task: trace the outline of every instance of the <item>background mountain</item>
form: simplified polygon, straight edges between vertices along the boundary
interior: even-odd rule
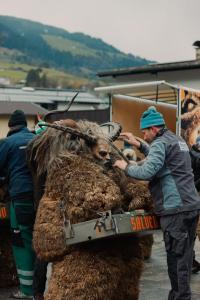
[[[131,54],[126,54],[99,39],[91,37],[82,33],[70,33],[66,30],[23,19],[6,16],[0,16],[0,60],[13,61],[25,64],[37,65],[41,67],[52,68],[81,76],[94,77],[97,72],[102,70],[114,68],[139,66],[150,63],[150,61]]]

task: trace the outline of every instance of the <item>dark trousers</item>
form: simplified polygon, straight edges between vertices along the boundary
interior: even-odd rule
[[[10,221],[11,227],[12,247],[19,280],[20,286],[20,291],[26,295],[33,296],[33,289],[32,285],[33,283],[33,279],[35,255],[32,245],[32,235],[35,213],[34,211],[33,198],[31,193],[25,193],[12,198],[11,197],[10,210]]]
[[[35,263],[34,269],[33,284],[33,292],[34,296],[38,294],[39,294],[43,295],[45,290],[46,281],[47,267],[48,263],[39,259],[40,258],[36,258]]]
[[[190,280],[193,256],[193,252],[194,242],[196,234],[196,229],[199,216],[199,211],[193,211],[191,212],[185,212],[174,215],[164,216],[160,218],[161,227],[164,235],[164,239],[167,256],[168,272],[171,284],[171,290],[169,293],[168,300],[191,300]]]

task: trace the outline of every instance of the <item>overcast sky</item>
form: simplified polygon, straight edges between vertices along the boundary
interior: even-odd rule
[[[194,41],[200,40],[200,0],[0,0],[0,14],[14,16],[41,22],[42,23],[66,29],[71,32],[82,32],[101,39],[126,53],[130,53],[161,62],[189,60],[195,59],[195,52],[192,45]]]

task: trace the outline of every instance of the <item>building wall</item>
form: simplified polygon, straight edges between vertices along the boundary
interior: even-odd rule
[[[7,134],[9,129],[8,126],[9,115],[6,115],[2,116],[1,114],[0,119],[0,138],[2,138],[6,137]],[[28,116],[27,119],[28,123],[28,127],[31,131],[32,130],[34,129],[35,121],[35,116]]]
[[[195,69],[197,70],[191,70],[175,71],[161,72],[154,74],[147,73],[145,74],[140,74],[128,75],[118,76],[114,79],[119,83],[123,83],[127,82],[130,83],[135,83],[151,81],[155,81],[164,80],[172,84],[182,85],[187,87],[196,89],[200,90],[200,69]]]

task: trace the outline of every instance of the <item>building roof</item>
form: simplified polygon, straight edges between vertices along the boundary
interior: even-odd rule
[[[40,104],[45,103],[49,104],[59,102],[66,102],[66,103],[70,101],[77,91],[70,90],[48,89],[36,89],[28,87],[21,88],[17,88],[5,87],[4,88],[0,88],[0,101],[10,101],[40,103]],[[85,92],[79,92],[78,96],[76,98],[75,103],[96,104],[100,104],[106,101],[99,98],[95,95]]]
[[[24,102],[18,102],[4,101],[0,101],[0,115],[5,115],[10,114],[14,111],[18,109],[24,111],[25,115],[30,116],[38,115],[36,114],[38,113],[42,115],[46,114],[48,111],[40,106],[36,104],[32,103]]]
[[[175,104],[176,105],[177,104],[178,90],[181,86],[173,85],[163,80],[161,81],[157,81],[137,83],[122,84],[105,86],[103,87],[99,87],[95,88],[95,91],[99,93],[104,93],[112,95],[123,95],[123,97],[129,97],[129,101],[132,98],[133,101],[138,100],[144,101],[148,100],[161,103]]]
[[[138,67],[127,68],[115,69],[104,71],[98,73],[96,74],[100,77],[107,77],[109,76],[114,77],[126,75],[139,74],[150,73],[154,74],[160,72],[174,71],[183,70],[187,70],[200,69],[200,60],[190,60],[192,61],[172,62],[169,63],[151,64]]]

